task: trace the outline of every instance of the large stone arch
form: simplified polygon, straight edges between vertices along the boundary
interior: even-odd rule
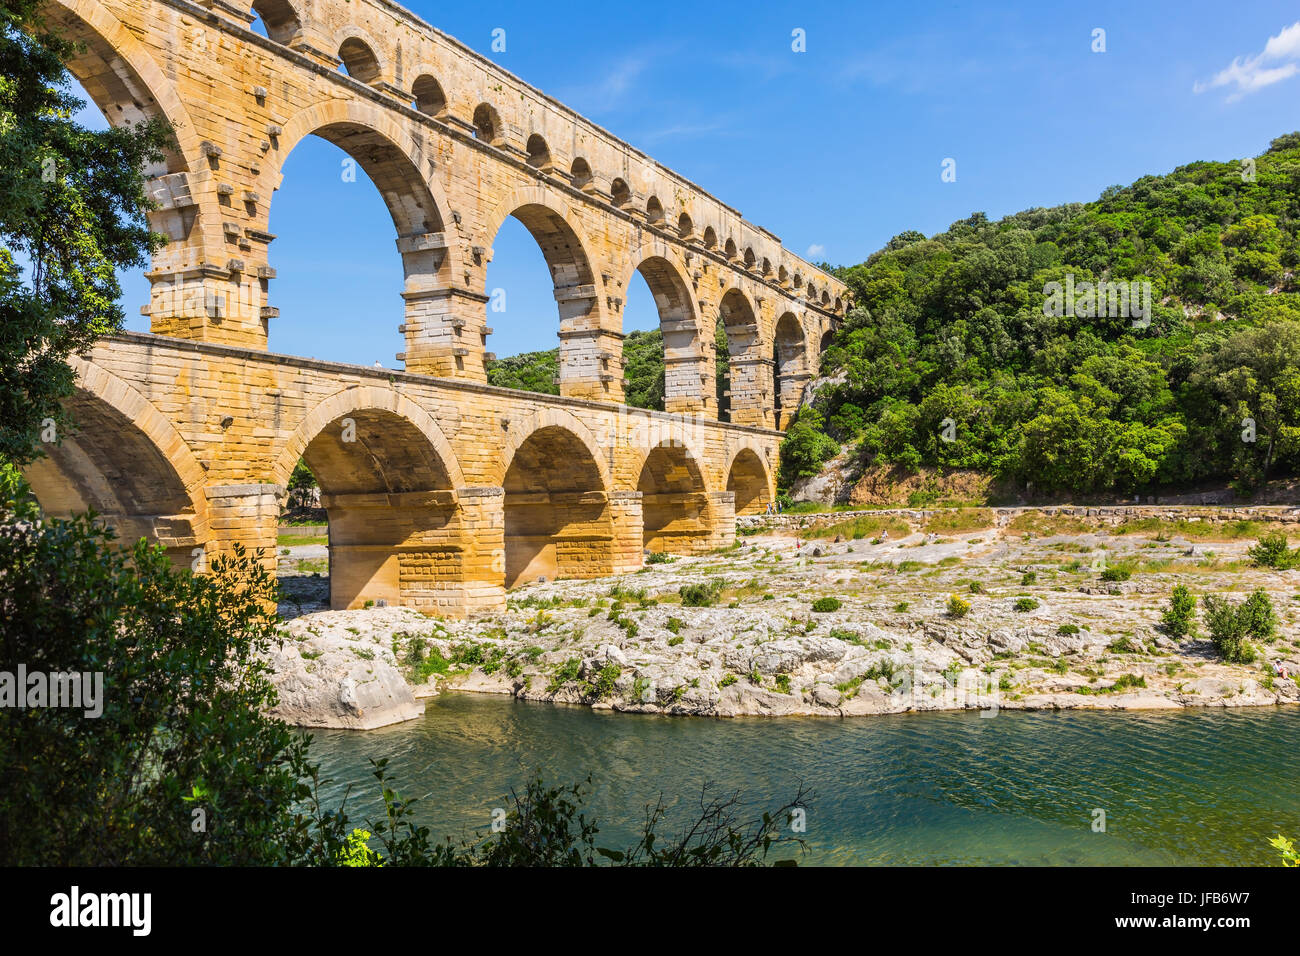
[[[780,429],[786,428],[797,409],[807,383],[811,377],[811,369],[809,359],[810,350],[805,328],[793,312],[788,311],[781,314],[776,323],[773,341],[773,360],[776,380],[774,390],[776,417],[776,427]]]
[[[114,126],[137,122],[146,118],[161,118],[170,123],[178,149],[164,158],[165,170],[156,170],[154,174],[183,172],[196,167],[201,145],[194,125],[174,83],[127,28],[97,0],[48,0],[44,13],[48,25],[54,28],[65,38],[82,42],[86,48],[67,66]]]
[[[762,513],[768,504],[774,500],[773,477],[762,448],[755,443],[744,443],[735,449],[729,457],[723,474],[726,490],[735,494],[734,513],[738,516]]]
[[[715,530],[715,523],[701,458],[687,444],[668,439],[646,450],[636,471],[636,486],[642,497],[643,545],[646,551],[691,554],[709,550]]]
[[[282,184],[284,166],[296,145],[311,134],[329,141],[356,160],[376,186],[393,221],[404,274],[402,297],[405,301],[404,324],[409,369],[423,371],[421,351],[427,331],[444,326],[447,296],[455,290],[454,276],[460,263],[459,242],[451,240],[444,231],[449,205],[432,172],[433,152],[429,143],[413,134],[413,126],[395,121],[391,113],[364,101],[334,99],[304,108],[287,121],[272,143],[271,158],[261,176],[262,191],[269,195]],[[269,203],[264,212],[269,229],[271,210]]]
[[[616,547],[608,471],[593,437],[569,415],[547,411],[535,417],[535,426],[512,435],[503,461],[504,586],[511,587],[539,578],[588,577],[611,573],[616,565]]]
[[[299,142],[310,135],[317,135],[335,144],[357,160],[383,196],[400,238],[430,232],[442,232],[448,203],[432,173],[433,152],[425,141],[413,137],[411,125],[397,122],[392,113],[370,103],[353,99],[330,99],[300,110],[284,123],[268,154],[275,161],[264,168],[260,182],[268,193],[279,187],[283,177],[283,166]]]
[[[724,327],[728,348],[728,367],[725,379],[725,388],[719,404],[719,419],[733,423],[762,427],[770,424],[771,359],[765,353],[759,309],[749,294],[739,286],[732,286],[723,293],[718,304],[718,321]]]
[[[349,389],[321,401],[304,419],[277,459],[271,478],[282,487],[300,455],[315,476],[329,521],[330,606],[335,609],[358,608],[371,601],[457,610],[463,606],[464,544],[456,491],[464,481],[449,444],[432,418],[421,407],[391,390],[370,386]]]
[[[629,260],[619,286],[625,299],[634,276],[639,273],[645,281],[655,302],[662,336],[665,369],[664,410],[678,413],[702,411],[711,407],[714,395],[713,370],[705,360],[704,343],[706,339],[692,285],[678,263],[675,250],[667,243],[656,240],[639,249]]]
[[[451,487],[458,488],[465,486],[465,480],[453,448],[436,422],[425,409],[395,390],[371,386],[361,386],[341,390],[320,401],[306,416],[286,441],[277,456],[268,479],[272,483],[285,488],[299,459],[310,442],[329,424],[353,412],[370,409],[389,412],[396,417],[407,421],[424,436],[446,469]]]
[[[67,402],[76,431],[42,448],[47,453],[22,469],[44,512],[61,518],[93,509],[105,524],[115,529],[123,545],[143,537],[162,545],[178,566],[191,567],[195,548],[204,548],[209,536],[206,502],[203,492],[205,472],[178,431],[140,392],[118,377],[91,362],[74,357],[70,361],[77,374],[76,389]]]
[[[518,423],[512,423],[507,434],[491,483],[498,486],[504,486],[505,477],[517,451],[533,434],[549,427],[556,427],[572,433],[580,442],[595,462],[598,469],[602,489],[608,490],[614,487],[607,460],[596,435],[579,419],[565,408],[543,408]]]
[[[558,309],[559,365],[560,391],[565,396],[617,401],[622,400],[621,333],[607,326],[596,277],[596,259],[583,225],[564,199],[537,183],[517,189],[492,209],[483,226],[490,247],[507,218],[512,216],[523,224],[540,248],[550,273]],[[488,294],[485,269],[483,296]]]

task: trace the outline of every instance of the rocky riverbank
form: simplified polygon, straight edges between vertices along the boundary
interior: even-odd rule
[[[440,621],[401,607],[307,613],[288,622],[274,662],[281,691],[280,717],[303,725],[366,728],[419,716],[422,699],[448,690],[498,694],[632,712],[709,716],[851,716],[937,709],[1135,709],[1288,704],[1300,700],[1294,676],[1300,666],[1298,623],[1300,572],[1253,569],[1243,560],[1252,526],[1230,525],[1221,532],[1156,521],[1123,531],[1038,513],[1023,520],[945,534],[933,524],[880,515],[844,526],[809,544],[779,529],[749,536],[728,553],[651,564],[636,574],[606,579],[541,583],[514,591],[505,613],[477,621]],[[1196,593],[1244,594],[1262,586],[1278,608],[1280,633],[1251,665],[1225,665],[1205,637],[1172,639],[1159,624],[1175,583],[1186,583]],[[1128,580],[1104,580],[1105,567],[1125,567]],[[1288,668],[1286,679],[1274,674],[1274,660]],[[970,608],[954,617],[953,597]]]

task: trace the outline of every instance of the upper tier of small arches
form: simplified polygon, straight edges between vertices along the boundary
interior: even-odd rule
[[[396,99],[424,115],[532,167],[536,175],[566,184],[637,222],[724,259],[731,268],[772,284],[824,312],[843,316],[848,304],[845,288],[832,277],[783,249],[777,237],[745,221],[736,211],[482,57],[387,0],[316,0],[309,19],[300,14],[301,0],[251,0],[249,20],[260,18],[268,39],[338,69],[355,80]]]

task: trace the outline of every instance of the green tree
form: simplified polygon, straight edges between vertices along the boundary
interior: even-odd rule
[[[62,400],[72,393],[74,378],[67,357],[86,350],[97,337],[120,329],[123,321],[116,271],[142,265],[162,240],[147,229],[144,164],[159,160],[171,137],[164,124],[156,122],[92,132],[71,119],[81,103],[70,91],[64,62],[76,53],[73,45],[47,30],[38,17],[38,0],[11,0],[0,9],[0,281],[0,455],[19,463],[33,458],[44,419],[53,419],[60,435],[67,424]]]

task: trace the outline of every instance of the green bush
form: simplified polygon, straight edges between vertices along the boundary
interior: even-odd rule
[[[1216,649],[1225,661],[1231,663],[1249,663],[1257,658],[1257,650],[1249,641],[1271,641],[1275,636],[1277,620],[1271,601],[1264,591],[1256,590],[1241,604],[1236,604],[1229,599],[1207,594],[1202,599],[1206,625]]]
[[[1029,586],[1035,584],[1037,580],[1037,573],[1034,571],[1028,571],[1023,573],[1021,581],[1022,586]]]
[[[968,586],[969,592],[973,594],[979,594],[984,592],[983,584],[979,581],[971,581]]]
[[[706,607],[713,606],[720,596],[725,584],[720,578],[708,584],[699,583],[684,585],[678,589],[682,605],[686,607]]]
[[[1177,585],[1173,589],[1168,607],[1162,615],[1162,622],[1166,630],[1171,636],[1178,637],[1190,636],[1194,632],[1196,601],[1189,588],[1184,585]]]
[[[1078,625],[1071,623],[1067,623],[1059,626],[1056,633],[1061,636],[1066,636],[1078,634],[1081,630]]]
[[[971,609],[971,604],[953,593],[950,598],[947,604],[947,616],[957,619],[964,617]]]
[[[1028,612],[1034,610],[1040,606],[1040,601],[1031,597],[1022,597],[1015,602],[1014,609],[1017,612]]]
[[[829,613],[839,610],[842,605],[841,601],[837,598],[833,597],[822,597],[813,602],[811,608],[813,612],[820,613]]]
[[[1105,568],[1100,575],[1100,579],[1109,582],[1120,582],[1130,580],[1133,571],[1128,567],[1121,565],[1115,565]]]
[[[677,559],[664,552],[652,552],[645,557],[645,563],[649,565],[672,563]]]
[[[1284,532],[1278,531],[1264,534],[1258,540],[1256,545],[1248,549],[1247,553],[1253,564],[1258,567],[1267,567],[1279,570],[1293,568],[1300,564],[1300,549],[1292,550],[1288,547],[1288,539]]]
[[[82,707],[0,708],[0,855],[8,865],[75,866],[276,865],[299,861],[309,848],[308,822],[298,811],[311,773],[305,736],[265,713],[277,701],[266,653],[278,638],[274,601],[276,583],[258,559],[237,547],[231,557],[214,558],[206,575],[177,571],[162,550],[142,542],[124,549],[88,517],[37,521],[0,501],[0,670],[12,671],[21,661],[29,672],[103,674],[97,717],[87,720]],[[200,814],[209,822],[203,833],[190,828]]]

